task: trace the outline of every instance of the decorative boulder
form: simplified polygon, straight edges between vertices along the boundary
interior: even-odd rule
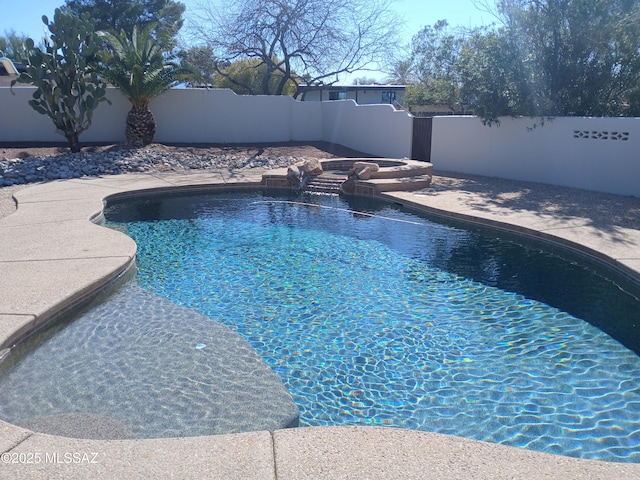
[[[371,162],[365,162],[359,161],[354,163],[348,174],[349,177],[356,175],[359,178],[357,179],[366,180],[370,179],[373,173],[379,171],[379,164]]]
[[[300,164],[296,164],[304,174],[311,176],[318,176],[322,174],[323,170],[321,162],[317,159],[308,159]]]
[[[357,169],[356,172],[357,177],[362,180],[367,180],[371,178],[372,172],[369,166],[362,166]]]

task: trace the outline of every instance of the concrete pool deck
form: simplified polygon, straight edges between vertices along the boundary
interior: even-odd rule
[[[373,427],[320,427],[202,437],[138,440],[91,440],[42,435],[0,421],[0,478],[167,478],[262,479],[410,478],[461,479],[541,478],[640,479],[640,465],[588,461],[427,432]],[[263,172],[256,170],[201,172],[186,174],[138,174],[59,181],[24,187],[14,192],[19,209],[0,220],[0,350],[12,344],[22,334],[77,303],[124,271],[134,259],[136,246],[128,237],[88,221],[99,216],[106,196],[141,190],[257,186]],[[640,279],[640,199],[542,185],[485,178],[436,173],[432,187],[420,191],[385,194],[384,198],[435,213],[488,224],[568,244],[613,265],[631,278]]]

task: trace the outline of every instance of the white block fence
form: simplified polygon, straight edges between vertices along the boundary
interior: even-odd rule
[[[543,126],[532,128],[536,120],[528,118],[502,118],[500,126],[487,127],[476,117],[436,117],[433,121],[431,158],[436,170],[456,172],[565,186],[603,192],[640,197],[640,118],[605,118],[559,117],[546,121]]]

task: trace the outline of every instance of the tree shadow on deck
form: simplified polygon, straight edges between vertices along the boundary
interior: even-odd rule
[[[447,172],[438,172],[431,187],[422,193],[429,195],[444,192],[457,191],[471,194],[463,201],[471,208],[486,212],[495,212],[496,207],[524,212],[530,212],[541,218],[552,216],[559,221],[571,221],[574,226],[576,221],[584,221],[583,225],[599,230],[613,241],[624,241],[624,235],[621,229],[640,230],[640,198],[634,197],[596,192],[567,187]]]

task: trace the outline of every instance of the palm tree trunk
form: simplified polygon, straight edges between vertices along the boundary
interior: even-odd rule
[[[151,111],[146,107],[134,107],[127,113],[125,136],[126,134],[127,143],[131,145],[146,145],[152,143],[156,130],[156,124],[155,119]]]

